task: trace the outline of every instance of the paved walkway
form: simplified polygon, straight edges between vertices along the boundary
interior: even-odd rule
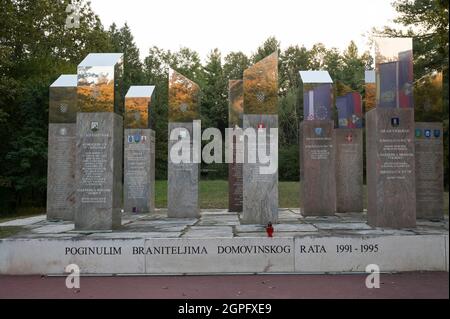
[[[447,272],[428,272],[423,273],[413,272],[394,274],[381,274],[381,287],[377,289],[366,289],[365,284],[366,276],[361,274],[343,275],[255,275],[211,276],[165,276],[143,277],[81,277],[81,290],[68,290],[65,285],[65,277],[15,276],[0,276],[0,298],[150,298],[179,299],[202,298],[232,299],[285,298],[435,298],[449,298],[449,276]]]

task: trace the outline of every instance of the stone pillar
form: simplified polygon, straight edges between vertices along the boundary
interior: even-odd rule
[[[75,157],[76,135],[77,92],[77,75],[62,75],[50,86],[49,107],[48,156],[47,187],[47,220],[62,220],[73,221],[74,218],[76,189],[75,184]]]
[[[300,126],[300,143],[301,147],[300,152],[300,159],[301,185],[300,189],[301,207],[302,216],[328,216],[333,215],[336,211],[336,185],[335,162],[335,153],[334,146],[335,144],[334,125],[333,121],[313,120],[303,121]]]
[[[168,131],[169,135],[168,156],[168,217],[187,218],[198,217],[200,213],[198,192],[200,172],[199,167],[201,156],[199,149],[201,141],[201,132],[197,132],[199,135],[194,132],[194,120],[199,119],[200,91],[199,86],[195,83],[174,70],[170,69],[169,74],[169,118]],[[187,161],[178,163],[172,159],[171,154],[172,147],[179,143],[184,143],[188,149],[182,148],[190,154]],[[171,134],[174,129],[178,129],[180,134],[177,134],[177,139],[171,140]]]
[[[338,127],[335,131],[335,150],[336,154],[335,158],[336,172],[336,210],[338,213],[359,212],[363,212],[363,141],[362,118],[362,102],[361,95],[356,92],[350,92],[337,97],[336,101],[336,105],[338,112]]]
[[[327,71],[300,71],[300,77],[303,90],[303,104],[304,120],[300,125],[299,133],[300,179],[300,207],[303,216],[328,216],[333,215],[336,211],[335,137],[334,132],[334,123],[332,119],[333,89],[333,82]]]
[[[123,121],[121,116],[111,112],[101,112],[97,113],[77,113],[77,156],[76,183],[78,187],[77,192],[77,211],[75,217],[75,230],[111,230],[121,227],[122,174],[123,134]]]
[[[278,117],[277,113],[278,83],[278,53],[274,53],[244,71],[244,111],[243,122],[244,130],[252,129],[255,134],[255,140],[246,139],[243,170],[243,205],[242,224],[259,224],[266,225],[270,222],[274,223],[278,222]],[[266,145],[266,155],[271,155],[267,164],[260,157],[257,151]],[[250,160],[250,151],[255,155],[255,163]],[[272,149],[274,154],[268,153]],[[265,132],[266,140],[263,140]]]
[[[415,226],[416,210],[415,175],[414,142],[414,109],[386,108],[377,107],[366,114],[367,176],[368,208],[368,223],[373,227],[407,228]]]
[[[78,65],[78,104],[80,111],[77,115],[76,176],[77,194],[77,201],[75,219],[75,229],[82,231],[102,231],[115,229],[121,226],[123,156],[123,123],[121,102],[123,98],[121,88],[123,65],[123,54],[90,54]]]
[[[368,223],[375,227],[405,228],[416,227],[416,207],[414,143],[414,116],[412,88],[413,84],[412,38],[375,38],[375,73],[376,87],[375,108],[366,113],[367,181],[368,203]]]
[[[417,218],[435,219],[438,220],[444,218],[444,206],[443,202],[444,184],[443,178],[444,174],[443,165],[443,130],[442,123],[430,122],[415,122],[415,150],[416,180],[416,208]]]
[[[243,163],[236,160],[244,154],[238,154],[238,152],[242,152],[242,147],[237,147],[242,140],[242,135],[240,135],[228,141],[229,147],[233,152],[233,161],[228,164],[228,191],[229,195],[228,206],[229,211],[234,212],[242,212],[243,208]],[[243,80],[229,80],[229,128],[243,128]]]
[[[336,190],[336,210],[338,213],[359,212],[363,212],[363,130],[359,128],[346,129],[342,128],[335,130],[335,140]]]
[[[149,118],[151,103],[153,98],[154,86],[131,86],[125,98],[125,119],[124,150],[124,208],[126,212],[141,213],[153,213],[155,206],[155,132],[150,127],[151,122]]]

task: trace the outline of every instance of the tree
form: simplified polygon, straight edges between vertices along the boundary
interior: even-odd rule
[[[145,84],[144,79],[144,74],[142,68],[142,64],[140,60],[140,56],[139,50],[136,45],[130,29],[126,23],[122,28],[118,29],[114,22],[109,29],[109,33],[114,52],[124,54],[124,90],[127,91],[131,85],[141,85]]]
[[[390,27],[386,27],[382,30],[373,30],[373,35],[379,35],[397,37],[413,37],[414,63],[414,71],[415,79],[418,80],[427,75],[441,71],[443,72],[443,98],[444,104],[443,111],[438,117],[444,120],[444,156],[448,159],[449,149],[448,145],[449,111],[449,98],[448,94],[449,70],[448,66],[449,62],[449,0],[396,0],[393,5],[399,16],[393,21],[407,28],[406,31]],[[416,121],[426,120],[435,116],[422,112],[416,112]],[[448,188],[449,174],[448,161],[444,161],[444,166],[445,174],[444,176],[445,184]]]
[[[238,79],[242,79],[244,70],[250,66],[250,61],[248,57],[243,53],[239,51],[240,52],[232,52],[228,54],[225,58],[225,62],[223,68],[224,77],[228,80]]]
[[[0,151],[0,160],[2,164],[1,179],[8,181],[9,187],[0,191],[8,193],[7,209],[13,210],[18,206],[37,205],[41,206],[45,205],[47,154],[48,92],[49,85],[62,73],[75,73],[76,66],[87,53],[107,51],[111,48],[108,35],[103,29],[99,19],[92,11],[89,4],[78,1],[73,2],[80,4],[80,28],[66,28],[67,14],[65,10],[70,1],[32,0],[3,0],[0,15],[0,69],[2,76],[0,80],[0,120],[5,122],[0,127],[0,136],[2,140]],[[6,204],[2,200],[0,205]]]

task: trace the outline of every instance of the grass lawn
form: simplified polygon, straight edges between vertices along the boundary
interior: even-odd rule
[[[222,180],[209,180],[200,182],[200,204],[201,208],[228,208],[228,181]],[[279,182],[279,207],[286,208],[292,208],[299,207],[299,192],[300,182]],[[167,181],[156,181],[156,207],[162,208],[167,207]],[[444,213],[448,216],[449,200],[449,192],[444,192]],[[367,207],[367,201],[366,190],[364,193],[364,206]]]
[[[224,209],[228,207],[228,181],[222,180],[208,180],[200,182],[200,205],[202,209],[213,208],[220,208]],[[279,207],[288,208],[292,208],[299,207],[299,182],[279,182]],[[155,201],[158,208],[163,208],[167,207],[167,181],[155,181],[156,195]],[[23,209],[16,215],[0,215],[0,222],[3,222],[21,217],[28,217],[45,213],[45,208],[31,208],[29,209]],[[444,195],[444,213],[448,216],[449,200],[449,194],[447,191]],[[364,201],[365,207],[367,202],[366,195],[365,195]]]

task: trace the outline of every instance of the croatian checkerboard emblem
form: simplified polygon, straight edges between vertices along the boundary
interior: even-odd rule
[[[188,107],[189,106],[185,103],[182,103],[180,106],[180,111],[184,113],[185,112],[187,111]]]
[[[68,105],[66,104],[61,104],[60,103],[59,108],[60,113],[66,113],[68,110]]]
[[[256,98],[258,102],[263,103],[265,100],[265,93],[261,91],[260,91],[256,93]]]

